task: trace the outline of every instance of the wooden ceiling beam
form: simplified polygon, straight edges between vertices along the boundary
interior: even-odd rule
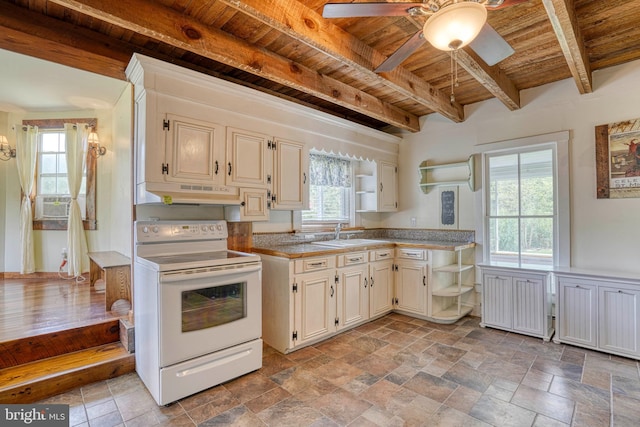
[[[579,26],[578,25],[573,0],[542,0],[547,13],[572,75],[581,94],[589,93],[593,92],[591,67]]]
[[[491,66],[487,65],[472,49],[464,48],[458,51],[457,56],[458,64],[461,66],[493,95],[512,111],[520,109],[520,95],[518,90],[513,83],[497,65]]]
[[[328,55],[366,75],[372,81],[383,84],[412,100],[456,122],[462,122],[464,118],[463,107],[455,102],[451,103],[449,97],[427,82],[400,66],[389,72],[378,74],[371,71],[388,58],[323,17],[297,0],[217,0],[236,9]]]
[[[378,98],[266,50],[258,48],[229,34],[206,25],[195,19],[164,6],[142,0],[129,0],[125,2],[114,2],[110,0],[49,0],[54,3],[94,18],[143,35],[167,44],[234,67],[261,77],[266,78],[353,110],[396,127],[414,132],[420,131],[418,117]]]
[[[0,48],[90,72],[126,81],[125,69],[133,52],[132,48],[128,50],[112,39],[90,30],[78,27],[6,2],[2,2],[0,17]]]

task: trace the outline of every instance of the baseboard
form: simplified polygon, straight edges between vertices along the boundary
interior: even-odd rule
[[[5,272],[0,274],[0,278],[5,279],[72,279],[66,273],[50,272],[37,272],[26,274],[22,274],[18,272]],[[84,276],[88,279],[89,275],[88,271],[82,274]]]

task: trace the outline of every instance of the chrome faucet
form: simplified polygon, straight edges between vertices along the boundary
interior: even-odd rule
[[[342,224],[340,223],[338,223],[335,228],[335,230],[334,239],[337,240],[340,238],[340,233],[342,228]]]

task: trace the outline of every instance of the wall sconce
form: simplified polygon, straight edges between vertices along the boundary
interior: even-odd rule
[[[5,135],[0,135],[0,160],[5,161],[7,161],[11,159],[16,157],[16,149],[12,149],[9,144],[7,139]]]
[[[105,155],[107,150],[105,146],[100,146],[99,138],[96,132],[91,132],[88,138],[89,150],[92,156],[95,158]]]

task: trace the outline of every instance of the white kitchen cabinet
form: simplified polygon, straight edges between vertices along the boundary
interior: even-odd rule
[[[429,317],[435,321],[445,323],[453,323],[473,311],[474,299],[474,253],[473,246],[457,248],[451,251],[437,250],[431,251],[431,276],[429,282],[429,296],[428,300],[430,305],[428,309]]]
[[[288,353],[307,344],[327,337],[336,331],[336,302],[337,298],[336,277],[336,256],[332,255],[291,260],[287,258],[265,255],[261,255],[263,268],[262,279],[263,302],[262,307],[262,339],[281,353]]]
[[[398,189],[397,166],[398,165],[383,161],[379,161],[378,164],[378,177],[379,181],[378,196],[378,212],[396,212],[398,209]]]
[[[383,161],[358,161],[355,166],[355,180],[356,212],[396,212],[398,207],[397,198],[398,191],[397,165]]]
[[[634,280],[628,280],[577,274],[560,273],[556,275],[558,286],[558,333],[554,341],[568,343],[637,359],[640,359],[640,283]]]
[[[427,316],[428,269],[428,251],[420,249],[397,248],[395,256],[395,309],[410,314],[414,314],[422,316]]]
[[[394,252],[393,248],[386,248],[370,251],[369,276],[369,311],[370,317],[380,316],[393,311],[394,285]]]
[[[276,210],[303,210],[309,208],[309,152],[308,147],[304,143],[277,138],[275,138],[270,146],[273,153],[273,161],[274,167],[272,181],[272,204],[271,209]]]
[[[238,189],[226,185],[224,174],[225,152],[225,126],[210,121],[209,117],[215,117],[215,111],[210,107],[148,90],[141,93],[135,100],[135,157],[136,203],[159,202],[170,204],[177,202],[202,202],[239,203]]]
[[[369,318],[369,299],[370,295],[369,286],[369,276],[368,253],[365,251],[361,251],[338,256],[337,282],[337,313],[336,311],[337,329],[343,329],[361,323]]]
[[[270,150],[271,141],[269,136],[261,133],[238,128],[228,127],[226,131],[226,163],[225,167],[226,183],[228,185],[240,187],[247,187],[268,188],[268,177],[271,172],[272,166],[272,154]]]
[[[542,338],[547,342],[554,333],[552,313],[552,301],[553,295],[549,273],[494,267],[483,267],[482,280],[482,327],[488,326]]]
[[[253,188],[241,188],[239,191],[240,205],[226,206],[224,208],[226,221],[265,221],[269,220],[269,212],[268,208],[270,201],[267,189]]]

